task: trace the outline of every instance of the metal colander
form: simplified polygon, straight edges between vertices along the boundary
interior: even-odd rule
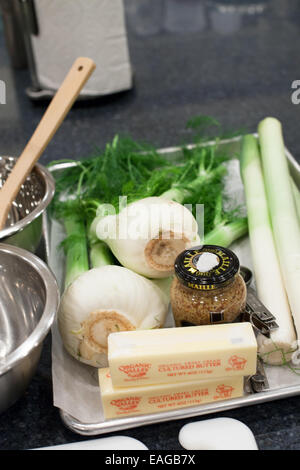
[[[53,198],[55,185],[53,178],[48,170],[39,164],[36,164],[31,173],[26,179],[21,188],[12,206],[8,216],[5,228],[0,231],[0,241],[5,241],[5,243],[9,243],[34,251],[37,247],[41,234],[42,227],[41,226],[40,217]],[[17,159],[9,156],[0,156],[0,188],[2,187],[13,167]],[[25,228],[27,233],[22,233],[22,236],[18,236],[18,232],[25,232]]]

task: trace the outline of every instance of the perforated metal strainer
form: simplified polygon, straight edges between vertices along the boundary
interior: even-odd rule
[[[42,234],[42,223],[41,216],[53,198],[55,188],[55,184],[52,176],[49,171],[40,164],[36,164],[31,173],[27,178],[21,188],[12,206],[4,229],[0,231],[0,241],[21,247],[33,252],[36,250]],[[4,156],[0,156],[0,188],[4,184],[16,161],[15,157]]]

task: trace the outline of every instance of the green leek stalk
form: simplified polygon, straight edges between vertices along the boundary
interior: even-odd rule
[[[300,192],[296,184],[292,178],[291,179],[291,183],[293,194],[295,204],[298,217],[299,223],[300,221]]]
[[[300,276],[300,227],[294,201],[287,159],[286,158],[281,124],[276,118],[267,118],[260,123],[258,128],[262,159],[264,178],[275,243],[281,270],[296,330],[299,337],[300,331],[300,300],[299,296]]]
[[[270,339],[259,334],[258,338],[259,354],[265,362],[280,365],[290,360],[296,338],[291,314],[284,286],[276,251],[269,213],[257,140],[253,135],[248,135],[243,138],[240,159],[241,176],[244,184],[248,216],[249,234],[256,285],[259,297],[265,306],[275,315],[279,328],[273,331]]]

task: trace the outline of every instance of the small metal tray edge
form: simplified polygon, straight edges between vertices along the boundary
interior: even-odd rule
[[[108,420],[98,423],[85,423],[78,420],[62,409],[59,410],[62,421],[67,428],[76,433],[81,435],[90,436],[99,435],[153,424],[163,422],[200,416],[267,402],[300,395],[300,380],[299,384],[286,387],[267,390],[263,392],[244,395],[243,397],[229,400],[224,400],[195,407],[190,407],[158,413]],[[285,152],[292,176],[300,190],[300,165],[286,148]],[[48,214],[45,211],[43,214],[43,228],[46,257],[48,262],[50,251],[49,224]],[[165,154],[174,154],[181,151],[181,147],[160,148],[159,152]],[[241,139],[241,135],[230,139],[224,139],[219,142],[220,145],[227,145],[238,143]],[[77,163],[64,163],[51,166],[50,171],[52,172],[75,165]],[[205,146],[215,144],[214,140],[204,143]],[[187,147],[191,148],[195,145],[192,144]],[[256,133],[252,134],[257,137]]]
[[[134,416],[130,418],[126,418],[107,420],[101,423],[83,423],[77,420],[67,413],[60,409],[60,415],[62,420],[66,427],[79,434],[89,436],[97,435],[149,425],[157,423],[206,415],[243,407],[282,399],[298,395],[300,394],[300,382],[299,385],[276,389],[254,394],[246,395],[240,398],[229,400],[225,400],[195,407],[189,407],[162,413],[156,413],[144,415]]]

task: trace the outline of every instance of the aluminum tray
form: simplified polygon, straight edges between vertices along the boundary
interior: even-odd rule
[[[265,366],[265,371],[269,384],[269,388],[260,393],[249,393],[245,391],[244,396],[236,399],[221,401],[214,403],[164,412],[109,420],[97,423],[86,423],[76,419],[64,411],[60,410],[61,419],[66,426],[74,432],[83,435],[89,436],[102,434],[156,423],[204,415],[261,403],[293,396],[300,394],[300,377],[286,367],[277,367]],[[228,152],[234,157],[239,153],[240,149],[241,137],[221,141],[219,148]],[[286,154],[291,174],[299,189],[300,189],[300,166],[287,149]],[[43,217],[46,255],[49,262],[51,256],[50,247],[50,233],[51,221],[47,215]],[[180,147],[169,148],[161,149],[160,152],[168,156],[171,160],[178,161],[180,158]],[[53,173],[62,169],[74,165],[71,163],[56,164],[50,169]],[[248,240],[244,240],[243,245],[249,245]],[[214,141],[205,145],[214,144]]]

